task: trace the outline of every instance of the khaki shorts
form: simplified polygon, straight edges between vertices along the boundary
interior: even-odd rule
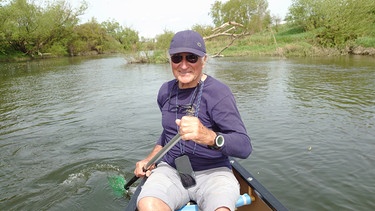
[[[229,168],[223,167],[195,172],[197,184],[191,188],[185,189],[180,180],[178,173],[175,169],[164,162],[161,162],[156,169],[153,170],[152,173],[143,186],[140,194],[137,200],[137,204],[142,197],[155,197],[164,201],[173,210],[179,209],[191,200],[195,201],[198,205],[200,210],[207,211],[212,211],[220,207],[227,207],[231,210],[235,210],[235,204],[240,195],[239,190],[239,184],[232,172]]]

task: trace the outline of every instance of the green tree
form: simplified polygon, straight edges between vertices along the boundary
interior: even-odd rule
[[[330,38],[334,45],[341,45],[349,41],[353,41],[359,37],[368,35],[372,32],[370,30],[375,24],[375,16],[374,12],[375,8],[375,0],[336,0],[325,6],[329,7],[325,13],[327,17],[324,21],[323,25],[324,29],[319,35],[325,38]]]
[[[71,41],[69,43],[69,51],[70,55],[78,55],[81,53],[86,53],[90,51],[95,51],[98,53],[102,53],[103,51],[104,41],[106,38],[106,33],[105,29],[101,27],[101,25],[97,22],[95,18],[92,18],[89,22],[76,26],[74,30],[75,35]]]
[[[169,47],[171,41],[175,33],[169,30],[164,30],[164,33],[156,36],[156,48],[158,49],[167,50]]]
[[[138,32],[130,28],[121,26],[118,22],[111,20],[113,21],[106,21],[101,24],[108,34],[109,35],[115,39],[116,41],[120,42],[124,50],[128,51],[130,50],[135,51],[139,49],[139,37]]]
[[[6,54],[7,49],[9,49],[9,44],[6,40],[5,37],[5,33],[6,23],[9,16],[8,10],[7,8],[3,6],[3,0],[0,0],[0,53]]]
[[[359,37],[369,35],[374,27],[375,21],[375,1],[373,0],[294,0],[287,16],[288,23],[303,27],[306,31],[315,30],[316,35],[315,40],[318,43],[322,45],[331,47],[344,45],[349,42],[353,41]]]
[[[315,29],[321,26],[324,17],[323,8],[320,8],[323,6],[324,0],[293,0],[286,18],[289,24],[296,25],[301,27],[306,31],[310,30]]]
[[[121,35],[121,44],[122,44],[124,49],[126,50],[130,50],[134,51],[139,50],[139,39],[138,32],[137,32],[130,28],[126,27],[122,30]]]
[[[64,1],[58,1],[51,3],[47,3],[45,7],[38,6],[25,0],[13,0],[2,8],[2,15],[7,17],[3,19],[2,34],[1,36],[4,40],[12,49],[23,52],[23,53],[31,56],[44,51],[61,42],[66,36],[70,36],[73,28],[78,23],[78,16],[82,14],[87,7],[83,5],[76,10],[72,9],[70,5]]]
[[[207,25],[199,25],[197,24],[192,26],[192,30],[196,31],[202,35],[203,37],[211,35],[214,28],[213,26]]]
[[[258,32],[263,30],[270,25],[271,21],[270,14],[268,10],[268,4],[267,0],[231,0],[224,3],[219,1],[215,1],[211,8],[210,14],[216,27],[220,26],[226,22],[233,21],[238,23],[244,25],[244,29],[249,32]]]
[[[118,41],[121,42],[122,38],[123,27],[117,22],[113,20],[109,20],[101,23],[101,27],[102,27],[106,30],[107,34],[111,36]]]
[[[3,21],[3,36],[8,44],[13,48],[27,54],[29,54],[31,50],[34,46],[34,34],[37,28],[36,19],[40,14],[40,9],[35,6],[31,4],[28,4],[26,0],[16,0],[3,7],[3,16],[7,16]]]

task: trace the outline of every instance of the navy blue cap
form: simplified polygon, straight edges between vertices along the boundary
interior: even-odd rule
[[[190,30],[184,30],[186,31],[181,31],[176,33],[172,39],[171,44],[170,42],[169,54],[171,55],[184,52],[188,53],[192,53],[202,57],[206,55],[206,50],[205,43],[202,36],[198,33],[194,31]]]

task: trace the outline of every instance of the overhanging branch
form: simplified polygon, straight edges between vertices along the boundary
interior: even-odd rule
[[[250,33],[245,32],[239,33],[235,33],[236,29],[240,27],[240,28],[244,28],[245,27],[241,24],[237,23],[233,21],[228,21],[230,22],[225,23],[218,27],[217,27],[211,31],[213,31],[213,34],[210,35],[203,38],[206,40],[209,40],[215,38],[223,36],[231,37],[231,42],[212,57],[220,57],[222,52],[233,44],[235,40],[247,35],[250,35]]]

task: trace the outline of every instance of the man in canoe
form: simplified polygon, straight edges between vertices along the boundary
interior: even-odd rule
[[[137,177],[148,176],[137,199],[137,206],[140,211],[149,210],[177,210],[192,200],[196,202],[200,210],[210,211],[217,210],[235,210],[235,204],[240,195],[238,182],[232,172],[228,156],[246,159],[252,151],[251,142],[237,107],[234,96],[228,86],[209,75],[202,72],[207,59],[205,43],[201,35],[195,31],[187,30],[177,32],[171,41],[169,50],[171,67],[174,79],[163,84],[159,90],[157,101],[162,114],[162,122],[163,130],[152,151],[145,159],[137,162],[134,172]],[[143,169],[147,163],[178,133],[181,138],[164,156],[156,168]]]

